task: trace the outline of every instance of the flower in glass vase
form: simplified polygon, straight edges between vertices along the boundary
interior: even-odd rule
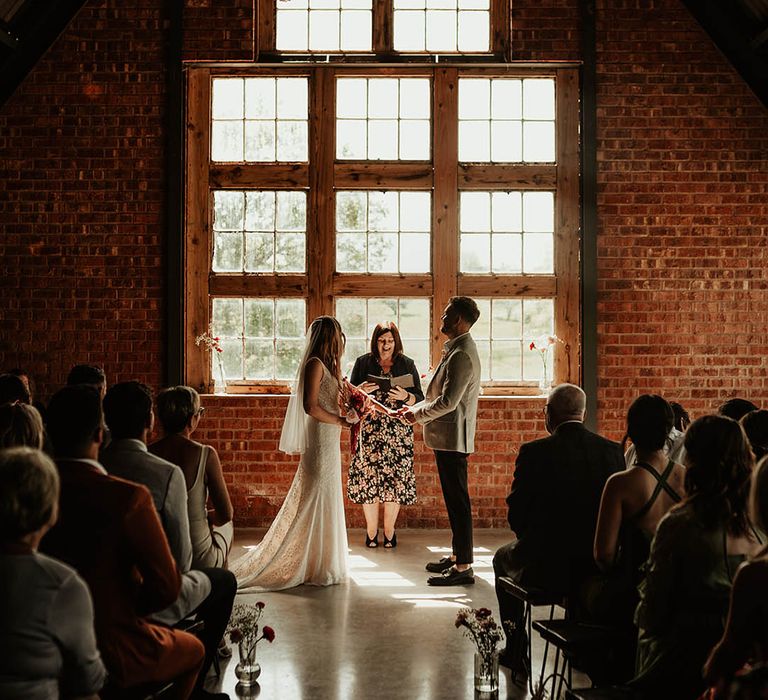
[[[541,389],[545,391],[549,389],[551,382],[548,376],[548,358],[550,351],[555,344],[564,342],[555,335],[543,335],[536,339],[531,341],[529,345],[529,351],[539,352],[542,362],[542,373],[539,384]]]
[[[204,346],[210,352],[212,356],[216,358],[222,388],[225,390],[226,386],[226,380],[222,360],[222,356],[223,350],[220,343],[220,339],[217,335],[215,337],[210,330],[197,336],[195,340],[196,347]]]
[[[275,640],[275,632],[273,628],[259,625],[265,603],[260,601],[252,605],[242,604],[236,604],[233,609],[227,629],[231,643],[238,645],[239,659],[235,672],[240,684],[247,686],[254,684],[261,671],[260,665],[256,662],[255,657],[257,643],[263,639],[271,643]]]
[[[457,628],[464,628],[465,635],[473,640],[476,648],[474,677],[476,690],[485,693],[495,693],[498,689],[498,656],[496,650],[498,644],[503,637],[501,629],[494,620],[490,610],[486,608],[461,608],[457,614],[455,624]]]

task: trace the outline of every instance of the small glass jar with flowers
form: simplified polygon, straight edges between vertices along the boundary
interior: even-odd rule
[[[211,361],[215,358],[218,369],[218,378],[214,379],[214,393],[226,393],[226,379],[222,359],[223,350],[220,343],[220,337],[214,336],[210,330],[197,336],[194,343],[199,347],[203,346],[208,350],[211,355]]]
[[[549,376],[550,364],[549,355],[553,348],[556,344],[563,344],[563,341],[557,335],[544,335],[531,341],[529,345],[529,350],[533,352],[538,352],[541,358],[542,364],[542,371],[539,381],[539,387],[544,393],[548,392],[551,387],[551,380]]]
[[[474,641],[476,649],[474,659],[474,681],[475,691],[482,694],[493,695],[498,694],[499,682],[498,657],[497,646],[503,637],[501,629],[493,619],[491,611],[486,608],[461,608],[457,614],[455,624],[457,628],[464,628],[465,635]]]
[[[238,645],[239,661],[235,670],[235,674],[240,684],[247,687],[255,683],[261,672],[261,668],[255,659],[257,643],[263,639],[271,643],[275,640],[275,631],[269,626],[258,626],[265,606],[264,602],[260,601],[252,605],[246,604],[236,604],[233,609],[227,629],[231,643]]]

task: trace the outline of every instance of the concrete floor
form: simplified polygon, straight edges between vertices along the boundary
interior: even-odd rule
[[[510,540],[507,530],[475,530],[475,586],[437,588],[426,585],[425,563],[449,553],[450,532],[441,530],[398,530],[398,546],[394,550],[365,548],[363,530],[350,530],[350,579],[347,584],[325,587],[304,586],[281,592],[239,595],[236,602],[266,602],[262,621],[276,630],[275,643],[259,642],[257,656],[262,668],[259,685],[248,692],[237,686],[234,671],[237,660],[236,648],[232,659],[221,664],[221,679],[209,679],[208,689],[228,692],[233,700],[239,697],[258,697],[262,700],[464,700],[473,698],[473,643],[454,627],[456,610],[462,606],[491,608],[498,622],[498,609],[493,584],[492,556],[496,548]],[[508,672],[501,666],[499,698],[526,698],[527,692],[510,683]],[[258,542],[264,531],[239,530],[231,558],[240,557],[244,546]],[[535,633],[534,666],[536,679],[543,650]]]

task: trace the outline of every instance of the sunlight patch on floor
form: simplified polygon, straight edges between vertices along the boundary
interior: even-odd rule
[[[459,608],[471,605],[471,599],[462,593],[455,594],[451,593],[440,594],[439,592],[434,594],[392,594],[391,597],[402,602],[409,603],[417,608],[431,608],[440,607]]]
[[[434,546],[426,546],[427,550],[435,554],[449,555],[452,553],[452,549],[448,547]],[[492,550],[485,547],[474,547],[472,552],[476,554],[481,553],[491,553],[492,555]]]

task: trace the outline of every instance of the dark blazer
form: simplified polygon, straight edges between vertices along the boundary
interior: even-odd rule
[[[512,557],[514,570],[509,573],[521,583],[566,593],[578,582],[574,581],[595,571],[593,560],[593,543],[602,490],[610,475],[625,468],[621,446],[587,430],[581,422],[567,422],[559,426],[551,436],[522,445],[519,452],[511,492],[507,499],[509,525],[518,537]]]
[[[409,374],[413,377],[414,386],[405,390],[416,397],[416,402],[423,401],[424,395],[421,386],[420,376],[413,360],[406,356],[401,354],[394,361],[391,369],[391,373],[393,377]],[[365,381],[368,374],[379,376],[381,375],[381,368],[376,359],[372,353],[367,353],[357,358],[350,376],[350,382],[356,386]]]
[[[42,539],[40,550],[73,566],[88,585],[93,596],[96,635],[107,669],[119,685],[133,685],[157,679],[157,667],[174,651],[176,635],[185,634],[149,622],[144,616],[161,610],[176,600],[180,590],[180,576],[150,494],[146,487],[102,473],[95,464],[76,460],[57,461],[61,484],[59,521]]]

